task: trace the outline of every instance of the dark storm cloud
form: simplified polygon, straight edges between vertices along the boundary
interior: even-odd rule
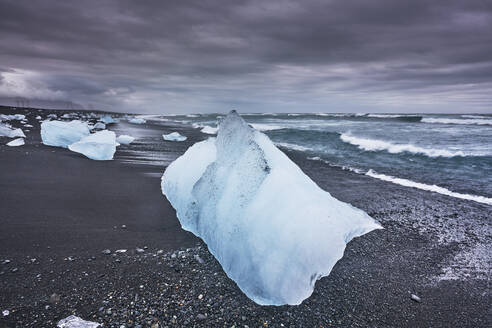
[[[108,109],[151,112],[206,111],[223,111],[234,105],[244,111],[438,111],[443,109],[457,111],[490,111],[492,103],[492,5],[487,1],[393,1],[387,0],[365,1],[60,1],[21,2],[0,0],[0,63],[4,70],[0,70],[0,95],[17,92],[27,97],[35,88],[38,97],[73,100],[82,103],[93,103]]]

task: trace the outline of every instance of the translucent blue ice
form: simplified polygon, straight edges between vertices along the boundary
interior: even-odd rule
[[[320,277],[327,276],[335,264],[343,255],[346,244],[353,238],[382,227],[363,211],[336,199],[320,188],[294,163],[270,141],[267,136],[249,126],[234,110],[220,124],[217,137],[197,143],[190,148],[167,168],[162,178],[162,190],[176,210],[178,218],[183,228],[202,238],[228,275],[248,297],[257,303],[268,305],[299,304],[312,294],[315,283]]]

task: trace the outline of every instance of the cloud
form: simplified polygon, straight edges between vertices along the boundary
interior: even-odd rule
[[[0,72],[1,79],[0,80],[0,96],[9,97],[18,97],[35,98],[55,100],[63,98],[66,95],[60,90],[53,90],[42,81],[42,75],[38,73],[20,70],[7,70],[9,71]]]
[[[491,110],[492,62],[492,6],[480,0],[461,1],[449,0],[400,2],[387,0],[307,1],[191,1],[181,2],[151,1],[45,1],[40,2],[0,1],[0,59],[4,68],[22,73],[23,87],[7,88],[2,80],[1,95],[16,90],[27,97],[39,87],[44,97],[60,97],[86,104],[91,103],[106,109],[140,112],[162,112],[225,111],[233,107],[246,111],[432,111],[486,112]]]

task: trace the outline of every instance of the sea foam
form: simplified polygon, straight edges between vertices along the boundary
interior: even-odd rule
[[[400,185],[408,187],[412,187],[418,189],[434,192],[453,197],[467,200],[471,200],[477,202],[492,205],[492,198],[489,198],[482,196],[465,194],[454,192],[448,189],[434,185],[430,185],[413,181],[411,180],[405,179],[377,173],[373,170],[369,170],[365,175],[381,180],[394,183]]]

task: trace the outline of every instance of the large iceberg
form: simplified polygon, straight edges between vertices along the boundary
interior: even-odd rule
[[[68,122],[58,121],[45,121],[41,123],[41,136],[43,144],[51,146],[54,146],[66,148],[70,145],[78,141],[82,138],[89,135],[90,131],[87,123],[77,120]]]
[[[4,137],[14,138],[19,137],[24,138],[26,137],[23,131],[19,128],[15,129],[13,128],[9,125],[0,123],[0,136],[6,136]]]
[[[176,210],[178,218],[183,228],[202,238],[213,255],[218,259],[227,275],[236,282],[239,287],[246,295],[257,303],[267,305],[298,304],[311,295],[316,281],[320,278],[329,274],[335,264],[343,255],[346,245],[351,239],[382,227],[363,211],[336,199],[318,186],[294,163],[272,143],[267,136],[247,125],[234,110],[221,122],[217,136],[195,144],[167,168],[162,178],[161,189]]]
[[[83,138],[79,141],[72,144],[67,147],[72,151],[80,153],[91,159],[96,160],[112,160],[117,147],[116,136],[113,131],[103,130],[90,135]]]

